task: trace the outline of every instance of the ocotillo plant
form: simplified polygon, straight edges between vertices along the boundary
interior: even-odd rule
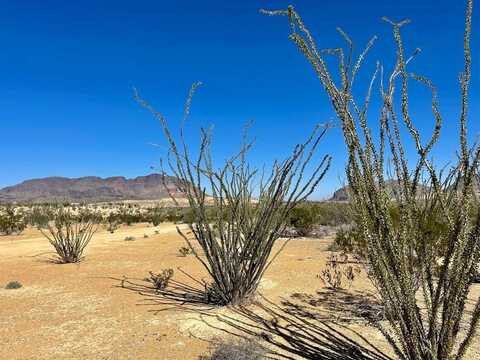
[[[199,84],[195,83],[192,87],[186,104],[178,142],[174,138],[164,117],[136,95],[136,99],[154,115],[160,122],[169,145],[169,168],[177,180],[177,185],[185,195],[193,212],[193,220],[190,227],[193,238],[183,231],[178,230],[196,257],[203,265],[211,277],[212,283],[206,285],[206,299],[219,305],[236,304],[243,302],[254,294],[264,273],[275,256],[271,256],[273,246],[285,228],[289,213],[294,206],[308,197],[315,189],[329,167],[330,157],[325,155],[316,167],[308,168],[327,128],[317,127],[305,143],[296,146],[292,154],[283,161],[274,163],[270,172],[260,171],[249,164],[246,157],[253,144],[245,139],[240,151],[217,170],[212,160],[211,141],[211,131],[202,129],[198,155],[193,157],[184,138],[184,124],[189,114],[192,97]],[[199,253],[192,240],[196,241],[203,252]]]
[[[83,258],[83,252],[98,228],[97,216],[76,216],[61,208],[56,213],[53,221],[49,222],[46,231],[41,229],[42,234],[48,239],[54,248],[58,256],[59,263],[75,263],[80,262]]]
[[[407,71],[419,50],[415,50],[411,56],[406,55],[400,32],[409,20],[396,23],[384,18],[392,28],[397,50],[396,63],[391,74],[385,79],[383,66],[378,63],[366,90],[366,97],[357,102],[352,90],[355,80],[369,50],[376,40],[374,36],[355,62],[352,55],[353,43],[344,30],[338,29],[346,44],[346,48],[320,50],[312,36],[293,7],[278,11],[263,11],[269,15],[282,15],[288,18],[291,31],[290,38],[312,65],[340,120],[348,153],[347,175],[353,209],[367,245],[367,257],[369,269],[385,306],[389,327],[380,327],[388,341],[401,359],[461,359],[472,342],[480,317],[480,298],[477,302],[469,318],[465,309],[466,302],[475,268],[480,258],[480,215],[474,211],[475,203],[474,185],[478,176],[479,145],[470,146],[467,140],[467,122],[471,59],[470,41],[473,0],[467,0],[464,42],[465,67],[460,79],[461,93],[459,128],[459,161],[447,177],[434,165],[430,155],[440,135],[442,116],[438,105],[436,88],[428,78]],[[435,121],[431,137],[424,141],[414,122],[409,105],[409,93],[412,83],[427,87],[432,93],[431,106]],[[378,79],[380,84],[379,134],[375,137],[366,120],[373,89]],[[429,213],[440,211],[447,229],[435,238],[423,231]],[[339,82],[332,76],[326,59],[327,55],[337,55],[339,64]],[[411,138],[416,156],[415,162],[407,161],[405,135]],[[386,185],[389,171],[396,184],[393,199]],[[398,209],[395,221],[389,208],[393,205]],[[438,248],[439,243],[447,246]]]

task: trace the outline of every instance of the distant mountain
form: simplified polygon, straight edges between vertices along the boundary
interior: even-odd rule
[[[344,186],[335,191],[333,195],[329,200],[330,201],[348,201],[348,186]],[[395,180],[386,180],[385,182],[388,190],[392,198],[394,197],[394,192],[398,187],[399,186],[397,181]],[[422,185],[419,188],[419,194],[422,194],[423,191],[427,191],[429,189],[428,188]]]
[[[134,200],[155,200],[169,197],[168,191],[164,184],[165,183],[172,194],[180,197],[180,192],[174,181],[175,178],[167,177],[163,180],[161,174],[152,174],[129,179],[122,177],[115,177],[103,178],[91,176],[78,178],[52,177],[28,180],[16,185],[0,189],[0,202],[44,202],[59,201],[82,202],[105,201]]]
[[[348,188],[347,185],[336,190],[333,194],[329,201],[348,201],[348,195],[347,190],[348,192]]]

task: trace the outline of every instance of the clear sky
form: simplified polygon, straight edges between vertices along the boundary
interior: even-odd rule
[[[147,174],[162,154],[162,149],[150,144],[163,142],[159,124],[132,99],[132,86],[138,88],[141,94],[174,124],[180,120],[185,97],[192,82],[199,80],[205,83],[194,100],[188,135],[190,139],[196,138],[199,125],[214,124],[215,155],[221,159],[237,150],[243,124],[253,120],[252,134],[258,140],[251,160],[257,164],[284,157],[296,143],[303,140],[316,123],[335,118],[331,108],[310,67],[287,38],[289,29],[285,18],[266,17],[258,13],[259,8],[284,8],[291,2],[302,15],[321,47],[338,47],[342,42],[334,28],[339,25],[350,34],[360,49],[374,33],[380,38],[366,65],[357,85],[360,92],[377,59],[390,66],[395,56],[390,27],[380,20],[385,15],[397,20],[408,17],[414,21],[403,30],[407,49],[422,48],[422,53],[415,61],[411,70],[431,77],[439,89],[441,108],[445,117],[444,131],[435,156],[443,162],[455,157],[459,96],[458,76],[463,66],[462,49],[465,2],[460,0],[366,0],[188,1],[182,0],[160,1],[92,1],[4,1],[0,2],[0,160],[0,187],[11,185],[26,179],[50,176],[78,177],[87,175],[132,177]],[[338,128],[331,131],[318,154],[329,153],[334,157],[332,170],[314,197],[321,198],[329,195],[343,180],[345,157],[341,134]],[[471,98],[472,138],[479,129],[480,85],[479,77],[480,3],[474,11],[473,63],[473,80]],[[432,123],[428,102],[420,102],[421,92],[411,100],[416,122],[421,130],[428,131]]]

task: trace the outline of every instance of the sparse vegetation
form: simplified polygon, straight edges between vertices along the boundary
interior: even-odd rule
[[[126,236],[124,239],[124,241],[134,241],[136,238],[133,236]]]
[[[27,223],[34,227],[38,229],[43,229],[47,228],[48,223],[53,217],[53,212],[49,206],[33,206],[27,214],[25,218]]]
[[[352,284],[356,277],[361,271],[359,267],[355,267],[347,263],[348,255],[344,253],[339,255],[335,254],[330,255],[328,259],[327,263],[325,267],[317,277],[321,279],[324,284],[331,289],[335,290],[344,288],[351,289]]]

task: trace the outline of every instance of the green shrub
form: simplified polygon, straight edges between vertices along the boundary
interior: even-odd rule
[[[104,222],[106,226],[107,231],[108,231],[113,234],[118,228],[121,223],[120,218],[119,220],[118,214],[112,212],[112,213],[105,217]]]
[[[430,209],[424,216],[418,219],[419,235],[414,240],[417,246],[421,245],[430,248],[437,256],[441,256],[446,250],[448,243],[448,229],[446,222],[438,208],[435,207]],[[344,251],[357,254],[365,258],[367,250],[367,242],[360,228],[352,223],[352,226],[345,228],[341,228],[337,230],[335,239],[333,245],[330,250]],[[392,222],[392,226],[395,231],[400,231],[400,218],[398,206],[392,205],[389,208],[390,218]]]
[[[23,285],[18,281],[10,281],[5,287],[5,289],[17,289],[22,288]]]
[[[0,212],[0,233],[6,235],[16,234],[20,234],[26,227],[26,223],[23,214],[17,211],[11,206],[7,206],[4,210]]]
[[[165,209],[161,207],[158,206],[154,208],[149,210],[148,215],[147,213],[148,222],[152,223],[153,226],[157,226],[165,220]]]
[[[26,217],[26,222],[32,226],[36,227],[38,229],[46,228],[49,221],[53,219],[53,212],[50,207],[46,207],[34,206],[31,210]]]
[[[318,225],[337,226],[349,224],[352,222],[352,218],[350,209],[348,203],[324,202],[320,203],[311,205],[316,208],[317,220]]]
[[[294,208],[290,213],[289,220],[290,224],[297,232],[301,236],[308,236],[312,231],[314,227],[318,221],[318,213],[316,207],[307,205],[301,205]]]
[[[356,254],[361,256],[365,255],[366,247],[366,242],[360,231],[358,227],[354,226],[348,228],[341,228],[337,230],[333,246],[328,249],[334,251],[343,251]]]
[[[165,213],[165,221],[174,223],[178,223],[182,221],[183,216],[181,213],[181,209],[177,208],[168,208]]]

